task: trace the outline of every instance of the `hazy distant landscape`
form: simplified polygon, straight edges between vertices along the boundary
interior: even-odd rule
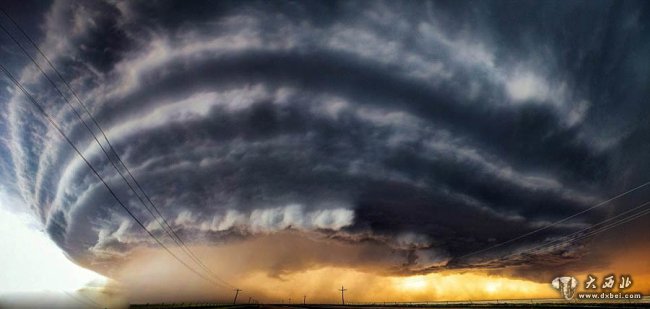
[[[225,304],[216,305],[210,304],[143,304],[131,305],[131,308],[210,308],[272,309],[293,308],[321,309],[370,308],[375,309],[386,308],[390,309],[409,308],[523,308],[592,308],[596,307],[605,308],[647,308],[650,304],[650,298],[647,297],[640,301],[617,301],[599,302],[595,301],[577,302],[568,302],[562,299],[511,300],[500,300],[464,302],[460,301],[452,301],[448,302],[444,301],[419,303],[367,304],[333,305],[335,304],[267,304],[255,305],[243,304],[239,305]]]

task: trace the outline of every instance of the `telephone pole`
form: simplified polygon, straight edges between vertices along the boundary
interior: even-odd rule
[[[303,304],[306,304],[306,295],[304,295],[303,298]]]
[[[233,290],[237,292],[236,293],[234,299],[233,304],[236,304],[237,297],[240,291],[241,291],[243,290],[236,288],[238,289]]]
[[[342,292],[341,293],[342,305],[345,305],[344,296],[344,291],[348,290],[346,289],[342,286],[340,290],[338,290]]]

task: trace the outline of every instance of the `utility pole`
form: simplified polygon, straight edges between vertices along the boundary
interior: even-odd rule
[[[233,304],[236,304],[237,297],[240,291],[242,291],[242,290],[238,288],[233,291],[237,291],[236,292],[234,299]]]
[[[303,298],[303,304],[306,304],[306,295],[304,295]]]
[[[340,290],[338,291],[341,291],[342,303],[342,305],[345,305],[344,296],[344,291],[348,290],[346,289],[342,286]]]

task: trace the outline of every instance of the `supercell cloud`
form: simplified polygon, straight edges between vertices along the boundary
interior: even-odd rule
[[[176,231],[190,244],[215,246],[292,230],[315,241],[373,248],[364,251],[381,269],[400,274],[429,272],[449,268],[500,267],[533,263],[555,267],[576,259],[596,244],[554,248],[526,256],[496,258],[586,228],[641,200],[639,195],[582,215],[517,242],[466,259],[462,256],[536,229],[580,211],[647,180],[648,114],[650,35],[648,2],[344,2],[171,2],[55,1],[27,20],[18,20],[34,37],[91,110],[128,167]],[[156,245],[119,206],[64,140],[5,78],[0,107],[0,173],[3,189],[22,197],[44,224],[49,235],[73,260],[105,270],[125,259],[134,248]],[[59,123],[122,199],[154,233],[164,234],[112,168],[96,143],[36,68],[27,62],[6,35],[1,38],[3,59]],[[351,267],[361,267],[370,259],[351,261]],[[315,264],[336,263],[317,256]]]

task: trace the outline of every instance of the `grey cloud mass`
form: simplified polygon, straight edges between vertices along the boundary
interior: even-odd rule
[[[29,19],[18,20],[37,41],[88,106],[125,162],[175,230],[192,244],[215,245],[294,229],[315,239],[363,245],[371,243],[395,254],[378,260],[397,273],[426,272],[448,268],[503,267],[537,262],[550,267],[572,262],[593,244],[557,248],[526,256],[500,257],[591,226],[613,214],[611,209],[626,209],[644,199],[645,191],[492,251],[465,259],[461,256],[531,231],[568,216],[646,181],[650,109],[647,102],[650,84],[649,2],[628,1],[510,2],[501,1],[363,2],[312,1],[300,2],[162,1],[125,2],[103,1],[54,1]],[[138,246],[155,246],[154,242],[126,215],[84,163],[5,78],[0,93],[0,185],[6,191],[22,197],[42,221],[52,239],[75,260],[102,268],[105,261],[118,260]],[[34,66],[26,62],[6,35],[1,37],[3,58],[108,182],[155,234],[162,231],[130,192],[87,131]],[[15,3],[8,10],[19,14],[25,9]]]

